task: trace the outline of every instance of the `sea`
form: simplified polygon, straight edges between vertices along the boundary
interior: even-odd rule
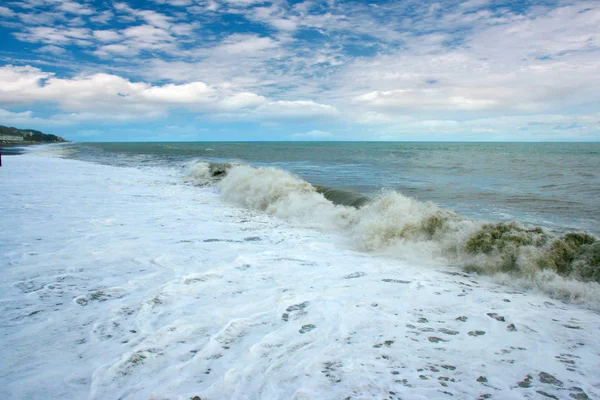
[[[258,168],[269,167],[285,171],[313,185],[351,192],[368,197],[375,197],[383,191],[394,191],[421,202],[432,202],[440,207],[477,220],[488,221],[517,221],[562,232],[581,231],[600,235],[600,143],[497,143],[379,142],[178,142],[174,143],[83,143],[70,146],[72,158],[109,164],[130,166],[145,165],[177,166],[197,162],[246,165]]]
[[[222,399],[457,399],[600,398],[599,358],[600,306],[600,143],[280,142],[176,142],[172,143],[71,143],[12,149],[0,169],[1,214],[0,253],[0,398],[217,400]]]

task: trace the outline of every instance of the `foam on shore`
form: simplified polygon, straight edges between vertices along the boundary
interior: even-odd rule
[[[234,201],[249,201],[286,220],[252,208],[223,203],[215,185],[199,187],[181,183],[180,171],[149,167],[122,168],[35,155],[9,157],[0,172],[3,224],[0,234],[0,354],[0,398],[121,399],[241,399],[524,398],[546,395],[558,398],[600,398],[598,369],[600,314],[574,304],[553,300],[545,295],[497,283],[442,264],[415,263],[384,255],[375,240],[359,250],[354,239],[339,233],[337,226],[359,226],[353,210],[335,205],[292,177],[280,176],[292,188],[302,190],[315,208],[323,207],[323,221],[308,218],[312,210],[300,207],[304,220],[290,216],[300,198],[283,196],[272,209],[249,194],[272,199],[282,194],[274,184],[257,193],[251,186]],[[397,201],[415,212],[436,212],[433,206],[385,196],[375,211],[387,210],[391,227],[394,218],[414,218],[395,213]],[[331,224],[335,229],[314,228]]]
[[[586,233],[570,233],[559,235],[537,227],[527,227],[515,221],[495,223],[476,221],[442,209],[430,202],[421,202],[394,191],[386,191],[370,199],[344,192],[314,186],[282,170],[274,168],[258,168],[242,165],[213,165],[201,162],[192,167],[190,178],[203,184],[217,183],[223,198],[229,202],[311,226],[339,232],[352,239],[357,249],[394,256],[404,260],[425,265],[457,265],[467,271],[488,275],[503,274],[502,281],[520,286],[529,281],[528,287],[534,287],[556,298],[584,303],[593,308],[600,309],[600,241]]]

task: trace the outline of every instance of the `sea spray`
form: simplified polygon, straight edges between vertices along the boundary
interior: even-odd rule
[[[235,166],[229,170],[226,177],[218,183],[222,197],[228,201],[250,208],[260,210],[279,217],[301,220],[312,225],[326,223],[330,226],[343,227],[352,216],[352,208],[336,205],[329,201],[310,184],[282,170],[274,168],[254,168],[247,166]]]
[[[215,163],[199,162],[195,161],[188,165],[189,172],[185,179],[188,182],[190,182],[200,186],[214,184],[227,174],[228,170],[233,166],[229,163]]]
[[[219,167],[215,164],[200,163],[192,168],[191,174],[200,185],[218,181],[221,196],[227,201],[317,228],[344,232],[360,250],[383,253],[421,264],[450,264],[458,266],[469,272],[496,276],[504,282],[541,290],[555,297],[600,304],[600,242],[592,236],[582,233],[569,233],[561,237],[537,227],[527,227],[517,222],[487,223],[473,220],[441,208],[430,202],[422,202],[393,191],[383,191],[368,201],[361,195],[349,195],[345,192],[315,186],[285,171],[271,167],[258,168],[242,165]],[[354,205],[352,199],[360,199]]]

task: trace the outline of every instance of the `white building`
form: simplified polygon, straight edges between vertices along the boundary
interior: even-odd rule
[[[23,137],[19,136],[5,135],[0,134],[0,142],[23,142]]]

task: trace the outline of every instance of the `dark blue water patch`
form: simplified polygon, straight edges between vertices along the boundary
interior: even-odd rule
[[[3,156],[8,156],[19,155],[23,154],[27,152],[27,147],[29,146],[20,145],[0,144],[0,155]]]

